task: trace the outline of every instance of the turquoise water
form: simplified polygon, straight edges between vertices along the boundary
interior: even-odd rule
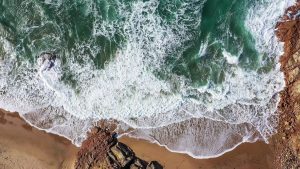
[[[48,130],[65,136],[79,144],[91,122],[101,119],[116,119],[137,130],[135,137],[142,137],[151,140],[154,134],[160,144],[168,146],[170,150],[185,152],[199,158],[220,155],[244,141],[265,140],[274,132],[277,94],[283,87],[283,79],[277,64],[281,45],[276,40],[273,31],[276,20],[291,1],[250,0],[104,0],[0,0],[0,106],[10,110],[19,111],[29,120],[33,118],[32,112],[41,113],[30,123],[43,129],[42,120],[51,118]],[[58,56],[52,69],[45,69],[49,63],[39,57],[45,51]],[[195,142],[185,149],[176,146],[185,139],[191,139]],[[198,138],[211,132],[216,136],[208,140]],[[69,131],[72,125],[86,125],[75,131]],[[211,148],[213,142],[223,147]],[[66,123],[77,118],[81,122]],[[58,129],[56,126],[67,126],[68,129]],[[193,135],[187,134],[186,130],[193,130]],[[202,130],[203,126],[208,130]]]

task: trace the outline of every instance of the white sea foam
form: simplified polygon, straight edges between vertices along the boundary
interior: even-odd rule
[[[246,123],[234,125],[219,121],[214,121],[209,119],[203,118],[196,119],[191,119],[184,122],[170,125],[165,127],[152,129],[138,129],[127,134],[132,137],[146,139],[164,146],[170,150],[174,152],[185,153],[195,158],[212,158],[217,157],[231,150],[241,143],[246,142],[254,142],[260,138],[255,128],[251,125]]]
[[[278,60],[278,55],[283,51],[282,46],[278,41],[274,32],[275,26],[277,22],[287,8],[295,3],[295,0],[264,0],[261,2],[255,3],[253,7],[250,8],[246,19],[245,24],[248,29],[254,37],[256,42],[256,48],[261,52],[267,52],[271,58],[275,56]]]
[[[0,106],[11,111],[17,111],[32,124],[45,130],[66,136],[79,146],[85,137],[85,133],[92,124],[100,119],[117,119],[137,129],[129,135],[157,141],[159,144],[167,146],[172,151],[183,152],[197,158],[205,158],[217,156],[232,149],[243,142],[250,142],[260,139],[266,140],[274,131],[276,120],[275,110],[278,99],[277,93],[283,88],[283,76],[279,71],[278,64],[269,74],[259,74],[253,71],[247,72],[237,66],[238,61],[236,57],[223,52],[224,56],[231,65],[225,73],[225,80],[222,85],[208,85],[200,88],[192,87],[187,78],[174,75],[167,81],[157,78],[152,72],[156,70],[162,70],[165,58],[190,37],[187,26],[197,26],[201,20],[193,25],[185,25],[185,11],[190,10],[196,1],[191,0],[185,3],[179,11],[177,15],[178,20],[168,26],[156,13],[159,2],[155,0],[145,1],[134,1],[129,12],[123,4],[118,4],[119,14],[123,15],[125,21],[118,24],[123,30],[126,43],[118,51],[113,59],[101,70],[95,68],[87,55],[80,51],[87,47],[93,55],[103,49],[95,47],[88,42],[80,42],[68,55],[70,56],[66,63],[74,76],[76,83],[76,89],[62,81],[63,68],[58,57],[54,67],[46,71],[41,63],[33,65],[25,61],[16,69],[13,68],[16,63],[14,47],[2,34],[0,41],[6,54],[0,63]],[[269,56],[277,59],[281,48],[274,35],[274,25],[286,6],[290,4],[288,0],[268,0],[251,8],[246,21],[246,25],[253,35],[256,41],[256,47],[260,53],[266,52]],[[93,31],[94,37],[105,36],[111,39],[116,31],[115,22],[102,22],[95,20]],[[71,58],[79,53],[85,64],[80,64]],[[202,6],[194,6],[195,13],[201,13]],[[97,13],[91,4],[88,12],[94,12],[97,17]],[[205,44],[199,54],[204,54],[206,49]],[[268,15],[261,11],[269,11]]]
[[[226,59],[229,64],[236,64],[234,65],[238,64],[238,57],[233,55],[232,54],[228,52],[224,49],[222,53],[223,55]]]

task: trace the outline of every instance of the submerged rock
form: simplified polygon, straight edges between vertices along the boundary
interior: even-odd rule
[[[38,62],[39,62],[39,66],[40,64],[42,68],[42,70],[49,70],[55,66],[55,62],[57,57],[54,53],[44,52],[40,54]]]
[[[96,127],[88,134],[88,137],[82,144],[80,151],[78,152],[77,161],[75,165],[75,169],[162,169],[163,167],[156,161],[152,161],[149,163],[137,157],[131,148],[117,140],[114,133],[111,133],[109,130]]]

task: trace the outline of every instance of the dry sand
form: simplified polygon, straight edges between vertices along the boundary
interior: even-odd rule
[[[5,112],[0,110],[0,169],[73,169],[74,163],[78,149],[67,140],[61,137],[41,131],[31,127],[27,124],[15,113],[14,114]],[[128,138],[123,138],[119,140],[125,143],[133,149],[138,157],[148,161],[153,160],[157,160],[167,169],[263,169],[274,168],[271,167],[273,160],[271,153],[270,146],[260,142],[252,144],[244,144],[232,151],[220,157],[206,160],[198,160],[183,154],[173,153],[170,152],[164,148],[146,141]]]
[[[77,148],[71,144],[71,142],[61,137],[38,130],[26,124],[24,120],[19,117],[17,113],[7,113],[1,110],[0,111],[0,169],[71,169],[74,163],[76,156]]]

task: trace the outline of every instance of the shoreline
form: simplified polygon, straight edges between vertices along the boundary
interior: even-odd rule
[[[256,168],[273,169],[273,160],[272,145],[263,142],[247,143],[243,143],[233,150],[219,157],[207,159],[196,159],[186,154],[177,153],[169,152],[166,148],[149,142],[145,140],[137,139],[127,138],[121,138],[120,141],[130,146],[135,152],[138,156],[146,160],[149,160],[154,158],[163,165],[168,166],[165,168],[175,168],[190,169],[207,168],[230,169],[234,168],[243,169],[252,169]],[[163,157],[163,162],[159,159]]]
[[[197,169],[202,167],[209,168],[221,168],[226,169],[239,168],[243,169],[260,168],[272,168],[272,161],[273,157],[271,144],[266,144],[261,142],[249,143],[243,143],[233,150],[219,157],[210,159],[196,159],[185,154],[170,152],[165,148],[154,143],[151,143],[145,140],[137,139],[127,137],[123,137],[118,140],[124,143],[133,149],[136,155],[146,160],[156,160],[166,168],[170,168]],[[43,169],[52,168],[52,166],[62,167],[59,169],[69,169],[73,167],[76,160],[76,156],[79,149],[68,140],[66,138],[37,129],[28,124],[16,113],[10,113],[4,112],[0,117],[0,131],[3,131],[0,140],[0,151],[1,149],[1,143],[6,139],[15,138],[11,141],[7,143],[11,149],[18,149],[19,151],[13,153],[18,154],[29,154],[32,158],[37,157],[38,162],[41,156],[43,161],[46,165],[42,166]],[[30,149],[22,148],[24,147],[34,147]],[[4,155],[0,153],[0,159]],[[0,160],[0,166],[4,162]],[[18,144],[13,141],[18,140]]]
[[[150,142],[146,140],[137,138],[133,138],[126,135],[120,137],[119,141],[124,143],[133,149],[136,155],[148,161],[156,160],[168,169],[178,168],[187,169],[212,168],[225,169],[240,168],[238,169],[271,168],[295,168],[300,166],[300,39],[300,16],[298,11],[300,11],[300,0],[296,0],[294,5],[286,9],[284,14],[277,23],[275,31],[276,35],[280,41],[284,43],[284,53],[279,57],[280,73],[284,74],[284,79],[285,84],[284,88],[280,93],[280,98],[276,107],[276,112],[278,112],[278,123],[277,130],[272,137],[269,144],[256,140],[251,143],[243,141],[231,148],[217,155],[208,157],[200,157],[194,156],[188,152],[183,152],[173,151],[169,149],[165,145],[161,145],[157,142]],[[11,169],[23,167],[25,168],[50,169],[54,168],[65,169],[72,169],[74,167],[78,152],[80,149],[79,145],[73,144],[71,140],[65,136],[54,132],[53,133],[41,128],[36,127],[30,122],[17,113],[10,113],[0,109],[0,168]]]
[[[226,150],[223,152],[219,154],[213,156],[197,157],[193,155],[189,152],[174,151],[170,149],[165,145],[163,145],[156,141],[152,142],[146,139],[135,137],[130,137],[125,133],[121,135],[120,140],[126,139],[125,140],[129,139],[130,140],[141,140],[148,143],[149,144],[153,144],[159,147],[161,147],[167,150],[168,152],[177,154],[181,154],[186,155],[196,160],[206,160],[218,158],[223,156],[224,155],[233,151],[240,146],[244,144],[254,144],[258,142],[261,142],[268,145],[270,141],[269,140],[272,140],[273,138],[277,133],[276,133],[270,138],[268,140],[268,142],[266,142],[257,138],[253,141],[249,142],[245,141],[240,142],[231,148]],[[2,108],[0,108],[0,113],[1,111],[1,110],[5,112],[13,113],[17,114],[18,117],[31,127],[43,132],[44,132],[47,134],[54,135],[62,138],[67,140],[68,141],[77,148],[80,149],[81,145],[76,145],[78,144],[73,143],[72,139],[69,138],[59,133],[54,132],[50,132],[45,129],[38,127],[33,124],[25,118],[20,113],[16,112],[11,112]],[[278,102],[277,105],[279,104]]]
[[[127,136],[127,134],[124,134],[124,136],[120,137],[120,140],[124,139],[125,140],[129,139],[130,140],[140,140],[146,142],[150,144],[153,144],[160,147],[165,149],[171,153],[182,154],[182,155],[186,155],[196,160],[206,160],[213,159],[221,157],[226,154],[231,152],[232,151],[233,151],[240,146],[244,144],[254,144],[258,142],[259,142],[263,143],[267,145],[269,144],[262,140],[259,140],[258,138],[251,142],[243,141],[237,144],[231,148],[219,154],[213,156],[209,156],[201,157],[192,155],[190,152],[184,151],[174,151],[170,149],[165,145],[163,145],[156,141],[152,142],[148,140],[142,138],[134,137]],[[271,140],[272,140],[272,138],[268,139]],[[269,140],[268,142],[270,142]]]

